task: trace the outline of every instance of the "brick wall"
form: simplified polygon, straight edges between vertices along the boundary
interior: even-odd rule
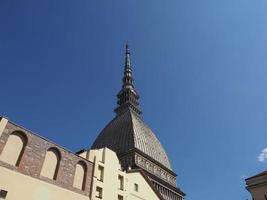
[[[10,134],[15,131],[19,131],[24,133],[27,137],[28,141],[24,152],[22,156],[20,161],[19,166],[13,166],[6,163],[0,160],[0,166],[2,166],[21,173],[56,185],[69,190],[89,196],[91,191],[91,187],[93,168],[93,163],[47,140],[9,121],[0,138],[0,155]],[[43,163],[45,158],[46,152],[51,147],[57,148],[61,154],[61,158],[58,171],[56,180],[52,180],[48,178],[40,176],[41,171]],[[75,173],[76,165],[79,161],[83,161],[87,167],[85,188],[84,190],[80,190],[73,187],[73,182]]]

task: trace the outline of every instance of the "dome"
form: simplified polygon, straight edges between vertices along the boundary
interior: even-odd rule
[[[165,151],[160,142],[150,128],[145,123],[140,116],[130,109],[117,116],[104,128],[95,141],[92,146],[92,149],[97,149],[107,147],[111,149],[116,152],[118,156],[122,155],[128,152],[133,149],[139,150],[150,158],[151,158],[158,162],[167,168],[171,170],[170,162]]]
[[[124,74],[122,81],[122,86],[120,90],[117,94],[117,105],[115,109],[116,116],[111,120],[98,136],[90,149],[98,149],[107,147],[115,152],[119,158],[122,169],[129,172],[133,170],[141,170],[150,181],[154,189],[158,190],[163,199],[175,200],[176,199],[184,199],[184,193],[177,187],[176,180],[176,175],[172,170],[170,162],[164,149],[157,137],[150,128],[143,120],[141,116],[142,112],[140,108],[139,100],[139,96],[135,88],[133,83],[132,68],[130,60],[130,51],[128,45],[126,43]]]

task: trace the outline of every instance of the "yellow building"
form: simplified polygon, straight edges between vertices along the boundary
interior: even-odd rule
[[[134,170],[130,169],[123,171],[119,161],[115,152],[107,148],[102,148],[104,149],[99,149],[80,152],[80,156],[85,158],[94,163],[93,179],[92,186],[92,199],[99,200],[97,199],[102,199],[106,200],[113,199],[124,200],[122,199],[132,200],[139,199],[156,200],[160,200],[161,197],[157,190],[155,190],[151,182],[144,174],[143,170]]]
[[[267,200],[267,171],[263,171],[265,172],[260,173],[245,180],[247,185],[246,189],[250,192],[253,199],[254,200]]]

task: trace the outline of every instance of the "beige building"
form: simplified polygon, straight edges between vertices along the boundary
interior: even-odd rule
[[[267,200],[267,171],[263,171],[265,172],[260,173],[245,180],[246,182],[247,187],[246,187],[249,192],[250,192],[253,199],[254,200]]]
[[[92,200],[105,199],[103,200],[116,199],[121,200],[125,199],[130,200],[140,199],[155,200],[160,200],[161,198],[160,194],[154,188],[150,180],[145,177],[143,170],[134,170],[128,169],[127,171],[123,171],[117,156],[115,152],[107,148],[102,148],[104,149],[99,149],[80,152],[80,156],[85,158],[94,163],[93,179],[92,186]]]

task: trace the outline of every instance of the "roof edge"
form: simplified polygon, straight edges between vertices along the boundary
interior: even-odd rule
[[[267,171],[264,171],[255,175],[245,179],[245,181],[251,180],[251,179],[259,177],[266,175],[267,175]]]

